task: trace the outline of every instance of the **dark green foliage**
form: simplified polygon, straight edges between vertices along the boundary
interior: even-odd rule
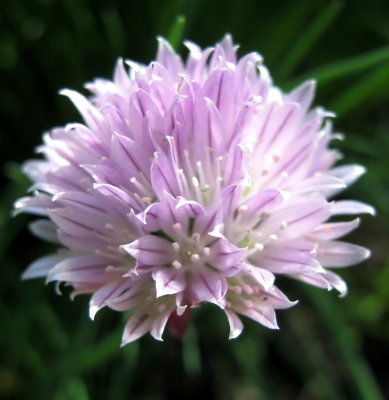
[[[389,264],[387,239],[389,235],[389,3],[383,0],[327,1],[298,1],[171,0],[167,1],[41,0],[3,0],[0,4],[0,149],[1,153],[0,242],[1,269],[0,294],[0,398],[54,400],[151,399],[358,399],[377,400],[389,397],[388,375],[389,337]],[[123,348],[118,347],[125,320],[123,315],[103,310],[92,323],[87,317],[88,299],[81,297],[71,303],[66,295],[59,297],[41,281],[20,282],[20,275],[27,264],[39,256],[50,252],[51,248],[32,237],[25,228],[29,218],[25,216],[9,219],[13,201],[25,193],[28,183],[19,170],[19,162],[34,157],[33,148],[39,144],[44,130],[79,118],[67,100],[57,95],[59,88],[68,87],[80,90],[83,83],[97,76],[110,77],[117,56],[148,62],[155,54],[157,34],[165,36],[182,52],[181,37],[190,39],[205,47],[218,40],[227,32],[231,32],[237,42],[242,44],[241,54],[254,50],[262,52],[277,84],[286,90],[309,76],[318,79],[317,103],[336,112],[335,127],[346,134],[346,141],[336,144],[345,154],[344,162],[357,162],[368,166],[368,174],[347,192],[347,196],[369,202],[377,208],[377,218],[365,217],[361,228],[353,236],[353,241],[372,249],[373,257],[363,265],[341,272],[350,285],[350,294],[345,299],[286,280],[280,280],[280,286],[294,299],[300,299],[300,305],[279,314],[280,331],[275,333],[245,319],[246,330],[238,340],[227,341],[228,328],[223,316],[212,306],[194,311],[192,324],[184,341],[179,343],[166,332],[164,343],[159,343],[147,337]]]

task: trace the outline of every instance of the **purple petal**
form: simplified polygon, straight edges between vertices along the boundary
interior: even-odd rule
[[[63,253],[53,254],[46,256],[42,257],[38,259],[29,265],[22,275],[22,280],[29,279],[46,277],[53,268],[58,264],[68,257],[68,253]]]
[[[346,296],[348,289],[347,290],[347,285],[343,279],[339,276],[331,271],[326,271],[326,273],[324,277],[331,287],[335,289],[339,292],[340,296],[341,297],[342,297]]]
[[[370,256],[370,252],[368,249],[352,244],[340,241],[321,241],[319,244],[317,259],[323,266],[328,267],[345,267],[353,265],[365,260]]]
[[[99,123],[101,122],[102,118],[101,114],[98,111],[86,98],[77,92],[67,89],[60,90],[60,94],[65,96],[69,98],[73,103],[76,107],[82,116],[84,120],[89,127],[98,129]]]
[[[153,272],[152,276],[155,281],[156,285],[156,297],[158,298],[162,296],[171,294],[175,294],[184,290],[186,286],[186,283],[182,272],[176,270],[172,268],[167,268],[165,267]]]
[[[242,225],[252,226],[256,224],[261,218],[262,213],[266,213],[272,210],[276,206],[280,204],[284,201],[285,197],[284,193],[278,190],[274,189],[267,189],[251,196],[240,208],[244,207],[244,212],[242,212],[240,217]]]
[[[111,282],[103,286],[95,292],[91,298],[89,305],[89,316],[93,321],[97,312],[111,301],[119,297],[131,284],[131,280],[121,280]]]
[[[241,333],[243,329],[243,325],[241,321],[235,312],[230,309],[226,308],[225,307],[224,311],[228,319],[229,324],[230,328],[229,339],[233,339],[238,337]]]
[[[153,265],[161,265],[171,263],[174,259],[174,254],[173,249],[170,242],[164,239],[154,235],[146,235],[135,241],[127,245],[123,245],[120,247],[137,260],[140,264]]]
[[[112,137],[112,158],[118,166],[124,170],[128,171],[132,171],[135,177],[138,173],[143,173],[145,177],[149,177],[150,164],[148,161],[149,158],[147,154],[138,144],[129,138],[115,133]]]
[[[348,186],[352,184],[358,179],[366,172],[366,168],[360,165],[354,164],[350,164],[352,165],[344,165],[336,167],[330,170],[329,173],[334,177],[342,181]]]
[[[170,71],[173,77],[177,75],[184,70],[184,68],[181,59],[175,52],[171,45],[167,41],[161,37],[158,37],[158,50],[156,60],[161,64],[169,71]]]
[[[246,255],[246,249],[242,249],[235,246],[223,239],[220,239],[215,242],[211,248],[211,252],[208,259],[211,264],[216,268],[220,270],[225,270],[240,263],[244,259]]]
[[[322,274],[313,272],[308,272],[306,273],[289,275],[296,279],[300,280],[316,287],[323,288],[329,290],[331,290],[331,285],[325,278]]]
[[[327,240],[336,239],[346,235],[352,231],[359,226],[360,222],[359,218],[347,222],[329,223],[323,224],[319,226],[312,231],[310,235],[314,240]]]
[[[303,112],[305,112],[308,110],[312,103],[316,88],[316,81],[310,80],[303,83],[287,95],[287,99],[293,102],[299,103]]]
[[[331,210],[332,215],[346,215],[365,214],[369,214],[374,216],[376,214],[375,209],[371,206],[367,204],[358,201],[348,200],[342,200],[340,201],[336,201],[333,206]]]
[[[41,216],[48,216],[48,210],[52,205],[51,197],[50,197],[45,194],[37,194],[33,197],[24,197],[17,200],[14,205],[14,215],[24,212],[33,214]]]
[[[270,287],[268,290],[264,295],[267,298],[262,300],[268,302],[269,302],[273,308],[278,309],[287,309],[297,304],[297,301],[290,301],[284,293],[275,286]]]
[[[299,239],[295,240],[281,241],[265,246],[264,250],[256,253],[251,258],[252,262],[257,266],[268,270],[274,273],[293,274],[320,269],[320,265],[315,258],[315,243]]]
[[[279,329],[276,319],[275,310],[271,307],[259,305],[254,308],[239,309],[239,313],[250,318],[268,328],[273,329]]]
[[[244,265],[243,269],[249,273],[266,291],[271,287],[272,287],[274,283],[275,277],[272,272],[265,270],[267,269],[260,268],[246,263],[242,264]]]
[[[107,305],[114,310],[119,311],[127,311],[138,306],[144,302],[147,295],[151,292],[152,286],[149,282],[144,279],[137,279],[139,280],[134,280],[132,286],[122,294],[120,296],[113,299],[107,300]]]
[[[190,290],[190,299],[192,303],[203,302],[210,302],[220,306],[222,305],[222,300],[227,290],[227,283],[225,278],[217,273],[210,270],[202,272],[198,272],[194,274],[191,274],[189,292]]]
[[[324,175],[319,176],[315,176],[310,178],[304,179],[301,183],[296,185],[295,189],[297,193],[324,191],[327,193],[334,190],[338,191],[342,189],[346,188],[346,184],[342,180],[332,176]]]
[[[330,217],[330,204],[320,197],[313,197],[315,198],[305,200],[305,199],[295,201],[289,205],[285,205],[282,210],[273,213],[269,218],[265,220],[261,226],[261,230],[264,235],[276,233],[277,234],[284,238],[296,238],[309,232],[319,224],[322,223]],[[287,227],[282,227],[284,222]]]
[[[151,310],[142,308],[137,310],[132,314],[127,323],[124,329],[121,346],[123,347],[127,344],[134,341],[150,331],[152,325],[154,321],[153,315],[151,314]]]
[[[155,317],[155,318],[150,331],[151,335],[152,336],[157,340],[163,341],[162,336],[166,325],[175,307],[168,307],[164,304],[162,303],[159,307],[163,310],[158,312],[160,313]]]
[[[156,153],[155,158],[152,164],[151,169],[151,182],[154,190],[160,199],[163,198],[165,192],[167,192],[173,196],[176,196],[180,193],[178,180],[177,173],[173,168],[172,162],[165,154],[161,153]]]
[[[55,281],[76,282],[103,282],[106,278],[106,269],[115,261],[96,255],[80,255],[78,256],[69,257],[57,264],[49,273],[47,278],[47,282]]]
[[[56,225],[51,221],[46,219],[39,219],[29,224],[29,227],[32,233],[39,238],[52,243],[58,244],[59,242]]]

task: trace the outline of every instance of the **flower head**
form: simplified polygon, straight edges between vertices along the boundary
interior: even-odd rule
[[[91,293],[90,312],[91,319],[103,306],[120,311],[133,310],[124,331],[123,344],[130,342],[150,331],[156,339],[161,339],[167,320],[178,320],[187,309],[207,302],[214,303],[224,311],[230,324],[230,338],[237,337],[244,328],[238,314],[249,317],[270,328],[277,328],[275,310],[294,305],[275,285],[275,275],[283,274],[326,289],[336,288],[343,296],[346,292],[346,284],[331,268],[353,265],[369,257],[368,249],[337,240],[358,226],[359,219],[343,222],[327,222],[333,216],[375,212],[370,206],[352,200],[332,201],[333,196],[355,181],[365,170],[356,164],[334,167],[340,152],[329,148],[330,141],[340,136],[332,133],[331,114],[320,108],[310,108],[316,83],[308,81],[287,95],[274,86],[259,54],[251,53],[238,60],[231,37],[227,36],[213,48],[202,50],[193,43],[185,43],[190,52],[185,63],[163,39],[159,39],[158,59],[147,66],[128,61],[129,71],[119,59],[112,81],[99,79],[86,86],[92,94],[89,99],[71,90],[62,91],[76,106],[83,118],[84,123],[74,123],[53,130],[44,136],[44,144],[38,149],[45,159],[26,162],[24,170],[34,182],[31,196],[19,200],[15,206],[17,211],[29,212],[46,217],[31,224],[33,234],[62,246],[58,252],[35,261],[24,273],[24,278],[46,277],[48,281],[64,282],[74,288],[73,295]]]

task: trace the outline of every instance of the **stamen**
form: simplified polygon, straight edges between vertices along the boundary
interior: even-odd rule
[[[237,295],[241,295],[242,291],[242,287],[238,286],[234,286],[231,288],[233,292]]]
[[[167,307],[166,304],[160,304],[158,307],[158,311],[161,312],[165,311]]]
[[[270,236],[269,234],[269,239],[274,241],[278,239],[278,236],[275,234],[271,234]]]
[[[109,230],[114,231],[115,229],[114,225],[112,223],[108,222],[105,224],[105,228]]]
[[[210,248],[208,247],[204,247],[203,252],[204,256],[208,257],[210,254]]]
[[[284,178],[288,178],[289,176],[288,172],[286,171],[284,171],[281,173],[281,177]]]
[[[146,186],[140,182],[139,181],[136,177],[135,178],[134,176],[130,178],[130,182],[138,189],[143,196],[147,196],[150,192],[151,191],[147,189],[149,188],[144,187]]]
[[[243,287],[243,291],[249,295],[252,295],[254,292],[253,288],[249,285],[248,284],[244,284]]]
[[[197,254],[195,253],[191,255],[191,261],[194,263],[198,262],[200,260],[200,256]]]
[[[173,242],[172,245],[173,249],[178,252],[180,248],[180,247],[179,243],[175,242]]]
[[[179,270],[182,266],[182,265],[178,260],[174,260],[172,263],[172,265],[175,269]]]
[[[192,176],[192,185],[194,189],[194,194],[197,201],[201,202],[202,200],[202,194],[200,190],[200,186],[198,178],[196,176]]]
[[[248,206],[246,205],[241,205],[238,209],[238,213],[240,214],[244,214],[248,209]]]
[[[182,226],[181,224],[177,222],[178,223],[173,224],[172,227],[175,232],[177,232],[177,233],[182,231]]]
[[[199,233],[195,233],[192,235],[192,239],[197,243],[195,244],[199,244],[200,240],[200,238],[201,238]]]
[[[183,169],[177,169],[177,174],[180,179],[177,181],[182,184],[180,185],[181,187],[180,189],[185,193],[190,193],[189,184],[184,171]]]
[[[281,158],[281,154],[277,152],[273,154],[272,158],[274,162],[278,162]]]
[[[198,188],[199,186],[199,182],[197,177],[195,176],[193,176],[192,179],[192,183],[195,188]]]
[[[206,184],[206,180],[204,172],[201,161],[197,161],[196,164],[199,178],[200,182],[200,184],[202,187]]]
[[[254,303],[250,300],[246,300],[245,299],[244,304],[247,308],[252,308],[254,307]]]
[[[285,229],[288,225],[287,221],[282,221],[280,225],[281,229]]]
[[[262,251],[264,249],[264,245],[261,243],[255,243],[254,246],[257,251]]]

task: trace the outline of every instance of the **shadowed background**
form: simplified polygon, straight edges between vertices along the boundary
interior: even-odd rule
[[[387,250],[389,227],[389,157],[389,3],[383,0],[343,2],[333,1],[239,1],[173,0],[167,1],[5,0],[0,3],[0,145],[1,159],[0,234],[1,279],[0,284],[0,399],[148,399],[325,399],[389,399],[389,317],[389,274]],[[57,94],[62,86],[82,90],[83,84],[97,76],[110,77],[118,56],[147,63],[153,59],[156,49],[156,35],[164,35],[183,54],[180,38],[189,39],[205,47],[221,39],[228,31],[241,46],[240,55],[254,50],[262,53],[277,85],[286,90],[308,77],[318,79],[318,93],[315,102],[337,113],[334,129],[346,134],[346,141],[333,143],[345,153],[344,162],[358,162],[368,167],[368,174],[344,194],[348,198],[356,198],[374,205],[378,213],[377,218],[363,217],[362,227],[350,236],[351,241],[372,249],[373,257],[362,265],[340,272],[351,288],[348,297],[339,300],[338,295],[279,278],[279,287],[301,303],[292,309],[278,313],[280,332],[274,332],[245,319],[245,330],[239,339],[228,341],[228,325],[223,315],[212,306],[205,306],[193,313],[193,321],[183,342],[176,342],[166,331],[164,343],[159,343],[148,337],[119,349],[124,317],[108,309],[101,312],[93,323],[88,318],[88,299],[82,296],[71,302],[67,295],[57,296],[52,285],[45,286],[42,280],[21,282],[20,273],[33,260],[53,249],[32,237],[26,229],[30,216],[9,217],[13,201],[27,190],[29,183],[20,171],[20,162],[32,157],[44,131],[80,118],[67,99]]]

